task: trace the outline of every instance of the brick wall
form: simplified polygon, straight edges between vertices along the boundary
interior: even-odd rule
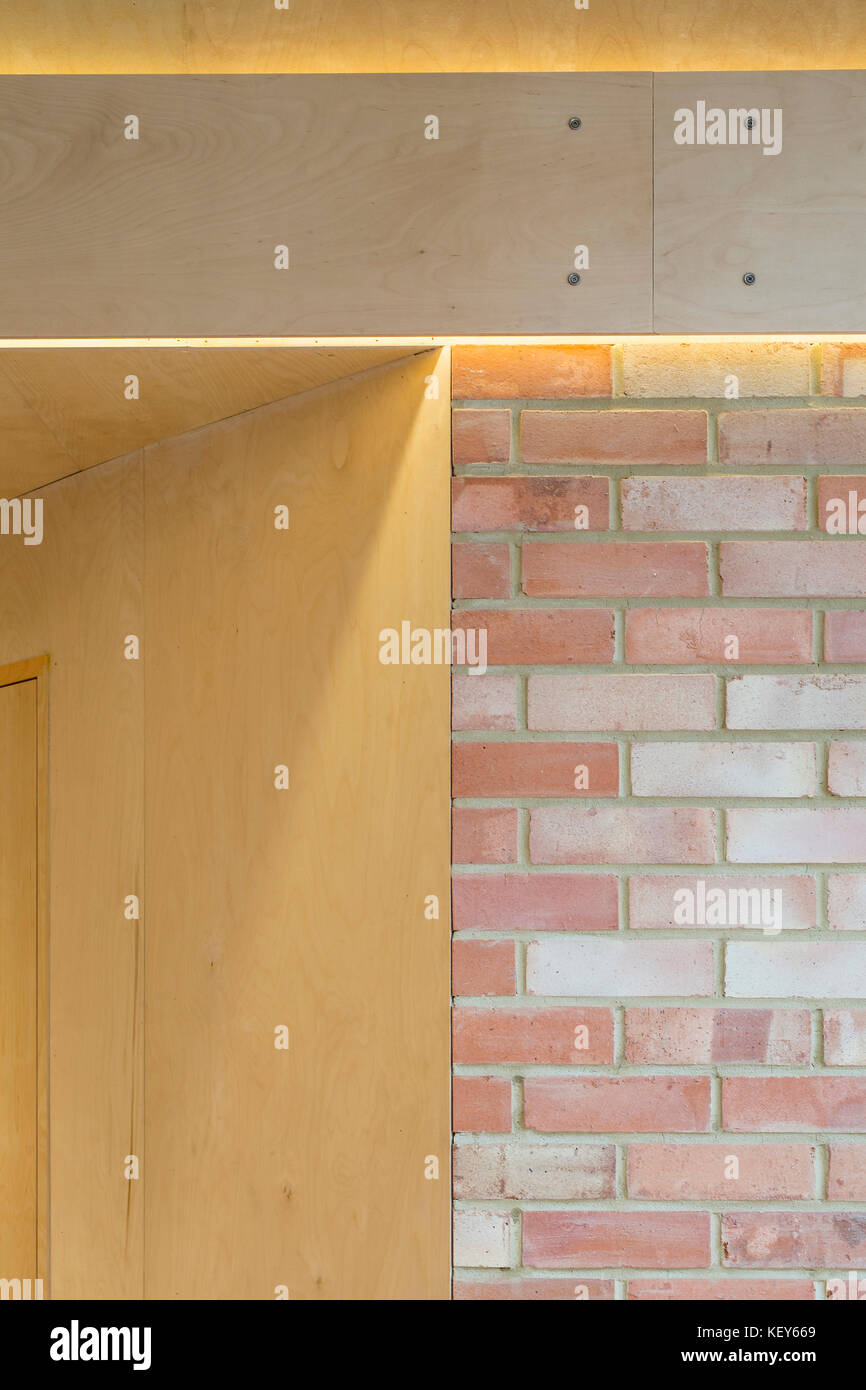
[[[824,1299],[828,1280],[866,1271],[866,574],[866,541],[857,538],[858,501],[866,498],[866,345],[756,342],[660,342],[597,346],[454,349],[453,362],[454,625],[487,629],[489,672],[456,671],[453,682],[455,1298]]]

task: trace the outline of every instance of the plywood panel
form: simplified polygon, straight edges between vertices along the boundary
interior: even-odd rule
[[[448,366],[435,352],[146,450],[147,575],[147,904],[147,1293],[149,1297],[272,1299],[283,1284],[293,1299],[444,1298],[448,1291],[448,675],[446,666],[385,666],[379,662],[379,631],[408,619],[420,628],[448,626]],[[290,507],[290,530],[274,530],[274,507]],[[438,894],[441,918],[425,921],[424,897]],[[424,1180],[428,1154],[440,1160],[440,1179]],[[289,767],[289,790],[275,789],[274,768]],[[274,1029],[289,1028],[290,1049],[275,1050]]]
[[[37,888],[38,854],[37,823],[37,681],[32,679],[14,684],[0,684],[0,949],[0,1213],[0,1277],[7,1279],[32,1279],[37,1276],[38,1224],[38,911]]]
[[[50,977],[51,1293],[54,1298],[127,1298],[142,1294],[141,1185],[124,1177],[125,1156],[142,1154],[141,922],[124,919],[125,896],[142,893],[143,717],[141,662],[124,660],[124,637],[142,633],[142,495],[140,458],[132,458],[44,488],[44,536],[40,545],[25,546],[21,537],[7,534],[0,545],[0,665],[47,652],[50,658],[49,818]]]
[[[866,330],[866,265],[863,255],[866,184],[863,177],[863,130],[866,123],[866,72],[772,74],[766,73],[662,75],[655,78],[655,329],[659,332],[861,332]],[[696,109],[699,101],[724,113],[727,135],[729,110],[782,111],[780,153],[767,156],[757,144],[675,144],[673,136],[677,110]],[[754,284],[745,285],[743,274],[754,274]]]
[[[5,0],[0,10],[0,50],[4,72],[104,73],[133,72],[355,72],[692,70],[866,66],[866,31],[861,0],[700,0],[663,0],[592,0],[584,11],[565,0],[405,0],[333,0],[327,4],[290,0],[289,10],[277,11],[270,0],[150,0],[147,5],[118,5],[117,0]]]
[[[366,346],[338,348],[185,348],[97,347],[0,349],[0,496],[15,496],[86,467],[126,454],[144,445],[371,368],[403,357],[411,348]],[[127,396],[128,376],[138,377],[138,398]]]
[[[374,335],[641,332],[651,327],[651,84],[648,74],[481,76],[5,78],[0,81],[0,181],[4,210],[0,233],[0,337]],[[589,247],[590,263],[577,287],[568,284],[577,244]],[[123,139],[124,119],[130,113],[140,120],[140,139]],[[288,247],[289,269],[275,269],[275,248]],[[430,116],[439,120],[438,139],[426,138]],[[572,114],[584,122],[577,132],[567,126]]]

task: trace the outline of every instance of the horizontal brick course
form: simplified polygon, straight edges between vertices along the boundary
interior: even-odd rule
[[[473,345],[455,345],[452,351],[452,394],[454,398],[479,398],[498,399],[531,397],[557,399],[610,396],[611,390],[610,347],[603,345],[515,345],[511,346]]]
[[[796,1212],[747,1213],[723,1213],[722,1220],[723,1263],[727,1267],[762,1268],[862,1268],[866,1257],[866,1213]]]
[[[649,940],[580,939],[552,936],[529,944],[527,952],[526,983],[528,994],[610,996],[705,995],[713,993],[712,946],[709,942]]]
[[[576,1145],[518,1143],[498,1144],[456,1144],[453,1152],[454,1188],[456,1198],[473,1199],[522,1198],[575,1200],[613,1197],[615,1193],[616,1152],[613,1145],[585,1144]]]
[[[553,742],[496,742],[462,742],[454,744],[452,750],[452,796],[471,798],[496,797],[561,797],[616,796],[619,782],[619,759],[617,745],[609,743]]]
[[[614,616],[609,609],[508,609],[490,610],[474,608],[455,613],[452,618],[452,630],[483,629],[487,634],[487,664],[491,667],[513,665],[564,665],[610,663],[614,653]]]
[[[784,930],[808,930],[817,924],[817,903],[815,881],[810,875],[765,875],[746,873],[738,876],[724,875],[690,876],[659,874],[649,876],[631,875],[629,883],[629,925],[635,930],[704,927],[746,928],[763,925],[770,911],[775,919],[775,906],[779,904],[779,918]]]
[[[452,1019],[454,1062],[463,1064],[494,1063],[589,1065],[613,1062],[613,1020],[610,1010],[602,1007],[562,1008],[529,1007],[485,1009],[463,1006],[454,1008]]]
[[[806,482],[801,476],[746,477],[734,475],[714,478],[680,477],[642,477],[623,480],[620,485],[623,529],[627,531],[793,531],[806,529]]]
[[[588,476],[536,478],[518,477],[497,478],[472,476],[452,478],[452,529],[457,532],[511,531],[530,532],[573,532],[577,530],[607,530],[609,517],[609,486],[606,478]]]
[[[530,597],[608,597],[633,595],[642,597],[701,596],[709,593],[707,550],[703,542],[631,542],[564,543],[524,543],[522,555],[522,588]]]
[[[726,1077],[722,1083],[723,1124],[725,1129],[738,1132],[797,1132],[811,1130],[860,1132],[866,1124],[866,1078],[858,1079],[830,1076]]]
[[[707,460],[707,414],[699,410],[679,411],[673,410],[545,411],[527,409],[521,412],[520,433],[523,462],[530,464],[685,465],[701,465]]]
[[[637,1267],[691,1268],[710,1265],[709,1216],[698,1212],[575,1212],[533,1210],[525,1212],[523,1220],[523,1263],[529,1267],[550,1268],[580,1267],[601,1268],[615,1264]]]
[[[550,807],[532,809],[530,813],[530,856],[533,864],[696,863],[711,863],[714,855],[714,812],[708,809],[686,808],[591,808]]]
[[[617,880],[613,875],[571,874],[511,874],[457,875],[452,882],[453,930],[482,929],[525,931],[588,931],[615,930],[618,924],[618,895]]]
[[[582,1078],[528,1077],[524,1084],[526,1127],[542,1132],[666,1132],[699,1133],[709,1129],[710,1109],[710,1083],[708,1077],[659,1076]]]
[[[858,465],[866,455],[866,409],[832,409],[784,409],[725,412],[719,416],[719,459],[723,465],[748,466]]]
[[[801,1065],[809,1062],[811,1034],[809,1011],[805,1009],[773,1009],[693,1008],[671,1007],[630,1007],[625,1010],[626,1060],[631,1063],[673,1065],[758,1063],[768,1065]]]
[[[800,396],[809,394],[810,386],[809,344],[801,342],[704,342],[698,341],[680,342],[661,340],[647,344],[626,342],[623,349],[624,394],[629,397],[655,398],[672,397],[724,397],[733,388],[740,397]]]
[[[715,688],[713,676],[702,674],[617,673],[592,675],[537,674],[528,679],[528,727],[540,731],[602,732],[656,730],[709,730],[715,727]]]
[[[646,609],[630,610],[626,615],[625,655],[630,663],[684,664],[809,663],[812,655],[812,614],[806,610],[758,609]]]
[[[692,797],[806,797],[814,795],[817,787],[816,756],[815,745],[806,743],[654,743],[633,746],[631,758],[632,791],[639,796]]]
[[[656,1200],[791,1200],[812,1198],[814,1191],[813,1152],[807,1145],[749,1145],[728,1138],[724,1143],[711,1145],[663,1144],[630,1144],[628,1149],[627,1188],[629,1197]]]

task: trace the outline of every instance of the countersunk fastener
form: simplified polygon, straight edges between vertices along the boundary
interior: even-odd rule
[[[748,272],[743,275],[743,283],[748,286],[752,285],[756,282],[756,278],[755,274],[751,272]]]
[[[573,272],[568,275],[568,283],[573,286],[579,284],[581,279],[580,275],[575,272]]]
[[[573,130],[577,130],[581,128],[582,122],[580,117],[572,116],[568,122],[569,128]]]

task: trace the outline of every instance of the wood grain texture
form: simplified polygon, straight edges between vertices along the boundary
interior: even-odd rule
[[[143,805],[143,687],[140,662],[123,660],[124,636],[142,632],[142,488],[140,455],[56,483],[44,490],[44,537],[41,545],[25,547],[20,538],[6,535],[0,548],[0,663],[11,663],[44,651],[50,654],[51,708],[48,777],[50,1039],[51,1239],[51,1295],[56,1298],[125,1298],[141,1296],[143,1264],[141,1184],[124,1179],[125,1155],[142,1152],[141,923],[124,920],[124,898],[141,892]]]
[[[327,4],[291,0],[288,11],[275,11],[271,0],[150,0],[148,4],[118,5],[117,0],[5,0],[0,10],[1,70],[12,73],[351,72],[694,70],[765,68],[831,68],[866,66],[866,44],[862,0],[702,0],[698,6],[693,0],[590,0],[589,8],[580,12],[567,0],[441,0],[334,0]]]
[[[438,334],[644,332],[651,328],[651,79],[645,74],[322,77],[8,77],[0,80],[0,275],[4,285],[0,337],[355,336]],[[577,288],[568,285],[576,244],[589,246],[590,264]],[[140,140],[123,139],[124,117],[139,116]],[[289,269],[275,269],[275,247],[288,246]],[[439,119],[439,139],[424,138],[426,117]],[[583,120],[580,132],[567,127],[573,113]]]
[[[861,332],[866,330],[866,265],[862,251],[866,198],[863,170],[863,130],[866,123],[866,72],[721,74],[655,76],[655,331],[660,332]],[[694,110],[698,99],[723,110],[753,108],[783,111],[781,153],[766,157],[759,145],[675,145],[674,112],[681,107]],[[757,277],[750,287],[742,283],[745,272]]]
[[[82,469],[127,454],[144,445],[383,364],[404,357],[411,349],[382,347],[306,348],[47,348],[5,349],[0,346],[0,431],[4,445],[0,458],[0,495],[10,498]],[[126,399],[124,382],[131,373],[139,378],[139,399]]]
[[[0,767],[3,771],[0,792],[0,1213],[0,1277],[7,1279],[33,1279],[41,1272],[38,1268],[38,1168],[39,1146],[38,1053],[38,746],[37,683],[34,679],[0,685]]]
[[[425,1299],[448,1297],[448,668],[383,666],[379,661],[379,631],[409,618],[419,627],[448,625],[448,354],[425,354],[293,402],[281,402],[146,451],[147,590],[147,1286],[147,1297],[274,1299],[276,1285],[287,1285],[292,1299]],[[424,920],[424,897],[439,894],[441,920]],[[274,530],[273,508],[290,506],[290,531]],[[439,1157],[439,1181],[424,1180],[425,1156]],[[290,790],[273,787],[278,763],[290,768]],[[289,1028],[290,1050],[275,1050],[274,1029]],[[426,378],[437,374],[439,400],[426,400]]]

